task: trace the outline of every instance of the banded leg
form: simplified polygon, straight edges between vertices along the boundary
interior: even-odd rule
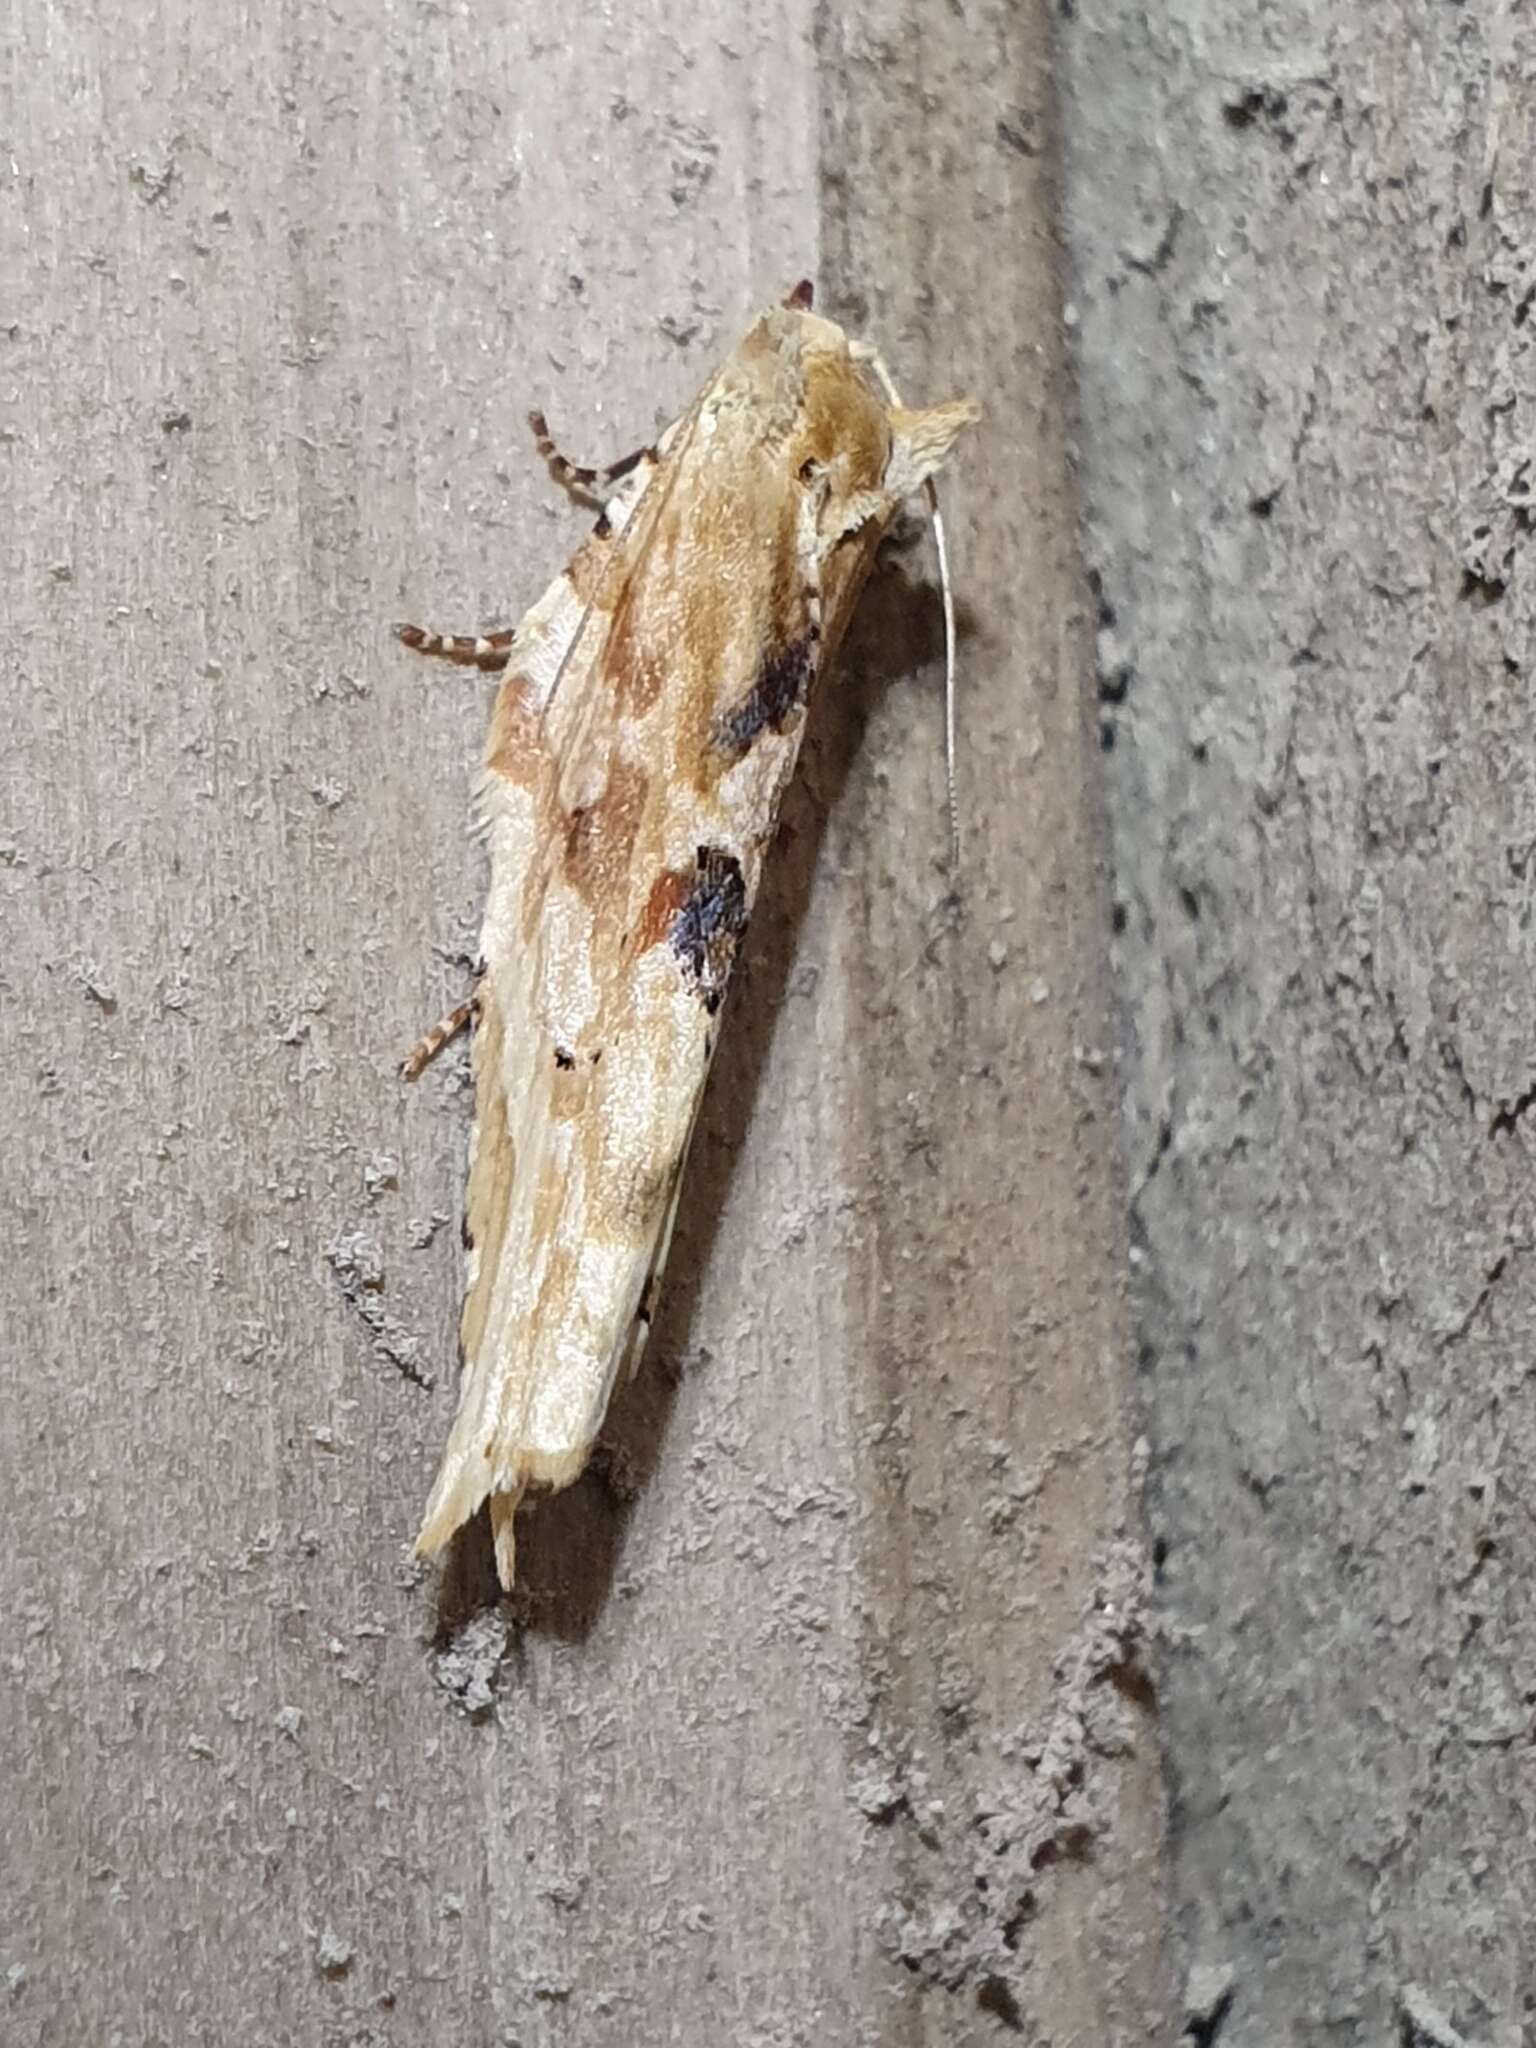
[[[595,468],[577,465],[562,453],[550,435],[544,414],[536,409],[527,415],[537,449],[557,483],[568,491],[601,508],[605,491],[626,477],[645,460],[655,458],[656,450],[649,445],[639,448],[620,460],[603,468]]]
[[[473,1022],[478,1012],[478,996],[472,996],[458,1005],[422,1037],[400,1067],[400,1078],[413,1082],[448,1044]]]
[[[477,636],[430,633],[411,623],[397,623],[393,629],[397,638],[407,647],[421,654],[446,660],[459,666],[472,666],[487,672],[498,673],[507,667],[516,632],[510,629]]]

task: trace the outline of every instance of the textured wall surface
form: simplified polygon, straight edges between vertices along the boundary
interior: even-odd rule
[[[1099,681],[1113,810],[1141,1359],[1169,1645],[1166,1735],[1173,1802],[1173,1901],[1204,2039],[1229,2044],[1527,2043],[1536,2024],[1533,1526],[1532,990],[1536,767],[1531,744],[1531,486],[1536,44],[1521,6],[1077,3],[1059,33],[1088,551],[1100,602]]]
[[[367,6],[72,8],[24,0],[0,57],[0,388],[10,741],[0,829],[3,1007],[5,1499],[0,2033],[11,2042],[704,2045],[1138,2042],[1159,2032],[1159,1788],[1139,1645],[1106,961],[1109,904],[1091,691],[1092,617],[1075,550],[1043,9],[711,5],[568,11]],[[693,1164],[662,1322],[595,1474],[528,1520],[518,1604],[496,1601],[482,1541],[440,1580],[407,1550],[452,1405],[467,1088],[454,1055],[408,1092],[395,1062],[464,987],[484,876],[464,819],[489,693],[401,653],[390,619],[462,628],[518,615],[584,530],[532,458],[522,414],[538,402],[577,454],[620,454],[686,398],[759,302],[808,272],[921,398],[974,390],[989,412],[948,493],[961,595],[966,866],[959,908],[946,907],[936,603],[925,545],[896,553],[821,714],[754,932]],[[1381,1294],[1423,1287],[1480,1348],[1507,1311],[1476,1275],[1514,1257],[1503,1211],[1466,1215],[1451,1161],[1439,1268],[1408,1233]],[[1416,1392],[1426,1489],[1424,1543],[1502,1541],[1498,1494],[1473,1502]],[[1506,1040],[1463,1046],[1488,1174],[1511,1172],[1523,1141],[1483,1127],[1524,1085],[1515,1011]],[[1499,614],[1462,605],[1445,573],[1457,648],[1493,647]],[[1406,1032],[1450,1031],[1433,990],[1403,989]],[[1512,1757],[1485,1747],[1455,1780],[1492,1798]],[[1509,1705],[1488,1662],[1479,1739],[1504,1742]],[[1496,766],[1439,743],[1448,781]],[[1408,886],[1396,842],[1360,872]],[[1355,1349],[1360,1398],[1409,1365],[1367,1365]],[[1477,1452],[1492,1475],[1501,1424],[1490,1410]],[[1380,1015],[1353,994],[1363,1059]]]

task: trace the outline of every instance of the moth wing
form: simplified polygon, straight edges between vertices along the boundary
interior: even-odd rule
[[[486,964],[474,1050],[477,1104],[468,1207],[469,1261],[461,1403],[417,1546],[433,1552],[490,1497],[502,1583],[511,1584],[513,1509],[527,1484],[565,1485],[585,1464],[666,1240],[727,984],[823,658],[836,644],[894,506],[938,466],[974,409],[963,402],[912,414],[874,399],[840,329],[793,308],[770,310],[611,504],[595,535],[522,624],[492,725],[483,793],[492,869],[482,948]]]
[[[607,513],[601,550],[591,542],[518,629],[519,657],[501,690],[491,728],[481,802],[492,857],[472,1062],[477,1096],[465,1220],[467,1283],[461,1330],[464,1370],[460,1405],[417,1542],[434,1554],[489,1496],[502,1582],[512,1583],[512,1512],[527,1485],[564,1486],[585,1466],[623,1361],[637,1356],[646,1296],[664,1258],[683,1165],[714,1040],[713,1019],[744,910],[739,875],[700,869],[696,850],[674,868],[665,853],[695,835],[694,815],[680,818],[668,782],[645,765],[655,740],[604,681],[616,628],[608,594],[627,591],[668,501],[667,466]],[[701,922],[682,958],[666,941],[691,901]]]

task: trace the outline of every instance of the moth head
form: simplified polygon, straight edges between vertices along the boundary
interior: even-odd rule
[[[870,387],[845,346],[836,353],[810,353],[806,360],[802,403],[789,453],[802,487],[816,496],[818,534],[829,546],[873,519],[883,522],[944,463],[960,431],[980,416],[978,406],[964,399],[917,410],[885,402]]]
[[[828,547],[880,510],[881,484],[891,455],[892,437],[887,411],[852,364],[845,346],[805,352],[801,401],[786,455],[796,477],[816,508],[816,531]]]

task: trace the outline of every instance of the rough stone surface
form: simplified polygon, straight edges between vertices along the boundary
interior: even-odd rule
[[[1521,8],[1182,1],[1168,8],[1077,0],[1058,25],[1087,548],[1099,602],[1099,684],[1112,804],[1140,1356],[1165,1625],[1173,1900],[1186,1979],[1230,1988],[1196,2036],[1232,2048],[1464,2039],[1508,2048],[1531,2039],[1536,1888],[1531,1761],[1536,1672],[1532,1262],[1533,864],[1531,488],[1536,46]]]
[[[1167,2006],[1159,1947],[1159,1792],[1141,1645],[1107,994],[1108,894],[1057,287],[1044,11],[996,1],[921,17],[894,4],[520,9],[22,3],[8,29],[0,162],[0,344],[9,743],[0,832],[6,1390],[0,1788],[8,1853],[0,1925],[4,2041],[797,2048],[1156,2038]],[[618,456],[688,396],[758,303],[805,273],[879,342],[914,398],[977,391],[989,412],[947,495],[961,588],[965,876],[957,911],[945,867],[937,608],[927,547],[896,552],[824,703],[730,1009],[650,1357],[590,1478],[528,1518],[518,1603],[497,1602],[483,1536],[439,1580],[407,1552],[454,1399],[459,1203],[470,1109],[460,1053],[405,1090],[398,1058],[463,989],[484,875],[464,817],[488,705],[482,682],[415,663],[388,636],[399,616],[453,629],[516,617],[583,533],[527,445],[531,403],[580,457]]]

